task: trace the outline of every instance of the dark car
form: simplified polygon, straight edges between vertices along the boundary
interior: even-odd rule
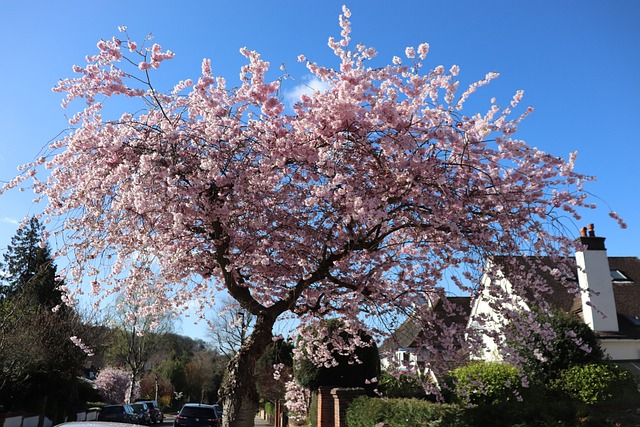
[[[222,405],[218,404],[213,404],[213,405],[218,413],[219,417],[222,418],[223,416],[223,409]]]
[[[218,411],[216,406],[212,405],[193,403],[187,403],[182,408],[176,417],[174,423],[174,427],[220,427],[222,414]]]
[[[164,419],[163,413],[158,404],[156,400],[139,400],[135,403],[146,403],[150,411],[151,423],[162,423]]]
[[[138,402],[131,404],[131,406],[138,417],[137,424],[146,425],[150,425],[152,421],[151,412],[149,405],[145,402]]]
[[[138,417],[131,406],[128,404],[120,404],[116,405],[107,405],[103,407],[100,411],[98,415],[98,421],[105,421],[125,423],[137,423]]]

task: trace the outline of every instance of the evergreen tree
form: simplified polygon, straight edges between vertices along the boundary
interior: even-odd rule
[[[78,401],[78,378],[87,355],[72,342],[71,336],[84,336],[86,327],[73,309],[63,306],[58,310],[52,309],[62,303],[62,294],[58,287],[63,283],[56,278],[56,269],[48,245],[41,245],[44,229],[37,219],[32,217],[27,224],[18,230],[3,256],[4,262],[0,264],[2,275],[0,290],[0,410],[10,410],[41,411],[44,407],[46,415],[60,422],[69,414],[75,412],[82,403]]]
[[[3,256],[4,263],[0,262],[0,270],[4,271],[4,283],[0,290],[0,298],[7,298],[20,293],[23,297],[23,301],[50,308],[62,303],[61,292],[58,288],[62,283],[56,279],[56,267],[53,261],[50,248],[46,243],[42,245],[42,241],[44,229],[36,217],[32,217],[26,225],[18,230]]]
[[[304,336],[300,336],[297,343],[299,355],[294,362],[294,377],[300,385],[314,392],[319,386],[349,387],[363,387],[368,393],[373,395],[376,384],[370,380],[380,377],[380,359],[377,346],[372,337],[364,331],[360,330],[357,338],[345,330],[344,323],[339,319],[330,319],[319,324],[317,335],[324,334],[324,338],[313,340],[307,340]],[[325,355],[331,355],[335,363],[328,362]],[[326,358],[324,362],[318,356]],[[359,341],[360,345],[351,344]],[[321,332],[321,328],[327,329]]]

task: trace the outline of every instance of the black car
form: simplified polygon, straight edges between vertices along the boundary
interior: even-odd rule
[[[222,414],[218,411],[216,406],[212,405],[193,403],[187,403],[182,408],[176,417],[174,423],[174,427],[219,427],[221,423]]]
[[[158,404],[156,400],[139,400],[135,403],[145,403],[148,407],[150,411],[151,423],[162,423],[164,419],[163,413]]]
[[[152,421],[151,413],[149,405],[145,402],[138,402],[131,404],[131,406],[138,417],[137,424],[146,425],[150,425]]]
[[[223,416],[223,409],[222,405],[218,404],[213,404],[213,405],[218,413],[219,417],[222,418]]]
[[[98,421],[105,421],[125,423],[130,423],[134,424],[138,422],[138,417],[131,406],[128,404],[120,404],[116,405],[107,405],[103,407],[100,411],[98,415]]]

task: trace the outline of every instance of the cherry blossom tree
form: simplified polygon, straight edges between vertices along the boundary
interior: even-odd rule
[[[145,298],[154,303],[141,307],[142,315],[158,315],[163,308],[176,311],[194,301],[203,311],[212,306],[216,293],[225,292],[256,318],[252,332],[230,363],[223,389],[225,426],[252,425],[256,405],[253,366],[272,339],[273,324],[285,315],[296,316],[303,326],[329,316],[341,319],[352,332],[367,328],[367,316],[404,314],[418,303],[444,296],[443,279],[458,285],[462,292],[473,292],[472,282],[490,255],[549,254],[560,257],[573,250],[566,223],[579,218],[577,209],[589,206],[582,185],[591,178],[574,172],[575,153],[565,159],[543,152],[514,137],[519,124],[532,110],[519,107],[523,94],[521,90],[502,108],[494,98],[485,113],[466,113],[467,98],[499,75],[492,73],[459,92],[458,66],[422,68],[430,46],[411,47],[384,67],[369,67],[377,51],[351,41],[350,11],[344,8],[340,18],[341,38],[328,40],[339,64],[335,69],[298,57],[328,89],[302,95],[290,113],[279,92],[289,76],[283,71],[274,79],[266,78],[270,66],[258,53],[245,48],[239,51],[247,58],[238,88],[228,87],[225,79],[214,75],[210,60],[204,59],[200,78],[178,82],[171,91],[159,91],[152,82],[153,71],[175,55],[158,44],[136,43],[127,36],[98,42],[98,53],[87,57],[87,66],[74,66],[76,77],[61,80],[54,90],[65,94],[64,108],[83,98],[87,104],[69,120],[74,129],[51,145],[51,153],[26,166],[4,189],[29,186],[47,202],[42,217],[63,241],[56,255],[69,259],[65,276],[70,304],[83,292],[105,298],[114,293]],[[430,354],[438,361],[464,344],[464,332],[433,319]],[[525,271],[512,279],[516,293],[540,296],[549,290]],[[116,118],[102,115],[124,105],[126,111]],[[514,307],[496,302],[495,307],[509,316]],[[529,322],[528,317],[512,315],[512,322]],[[115,98],[128,100],[104,109]]]
[[[172,329],[171,319],[168,313],[162,318],[155,316],[140,316],[145,311],[140,308],[153,302],[139,301],[137,295],[130,295],[126,298],[118,298],[116,308],[110,318],[110,322],[113,332],[113,337],[108,349],[109,357],[119,366],[127,366],[131,378],[129,382],[130,386],[126,398],[126,402],[133,402],[135,387],[144,371],[149,365],[153,354],[159,349],[162,340]],[[151,323],[155,323],[152,330]]]
[[[133,388],[137,392],[138,388],[137,384],[132,388],[131,382],[131,376],[129,372],[123,369],[112,367],[106,367],[101,370],[96,378],[95,383],[99,393],[105,401],[110,404],[117,404],[125,402],[128,402],[129,390]]]

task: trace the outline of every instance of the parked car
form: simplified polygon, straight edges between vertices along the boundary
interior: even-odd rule
[[[137,423],[138,417],[131,406],[132,405],[126,404],[118,404],[114,405],[107,405],[102,408],[98,414],[98,421],[104,421],[126,423]]]
[[[158,404],[156,400],[139,400],[135,403],[146,403],[149,408],[151,417],[151,423],[162,423],[164,419],[164,415]]]
[[[219,417],[222,418],[223,416],[223,409],[222,405],[218,404],[213,404],[213,405],[218,413]]]
[[[127,424],[116,422],[110,422],[100,421],[94,420],[96,421],[71,421],[56,425],[55,427],[126,427],[128,423]]]
[[[221,426],[222,413],[217,410],[216,406],[196,403],[187,403],[182,408],[176,417],[174,423],[174,427],[217,427]]]
[[[151,425],[152,421],[150,406],[147,402],[136,402],[131,405],[134,411],[138,417],[137,424],[146,425]]]

